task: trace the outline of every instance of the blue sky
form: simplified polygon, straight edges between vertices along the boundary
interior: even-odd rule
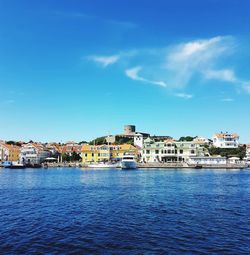
[[[178,138],[183,135],[196,135],[211,137],[215,132],[224,131],[240,133],[241,142],[250,142],[250,74],[249,70],[250,62],[250,1],[226,0],[188,1],[146,0],[142,1],[88,0],[83,1],[49,0],[38,1],[32,0],[0,0],[0,108],[1,114],[0,139],[35,140],[45,141],[88,140],[98,136],[120,133],[124,124],[135,124],[138,130],[153,134],[168,135]]]

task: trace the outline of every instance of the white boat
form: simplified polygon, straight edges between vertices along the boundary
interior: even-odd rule
[[[100,163],[96,163],[90,164],[86,167],[91,168],[117,168],[120,166],[116,163],[114,163],[106,162],[108,163],[104,162],[98,162]]]
[[[121,163],[121,168],[124,169],[135,169],[137,168],[136,159],[135,161],[135,156],[131,154],[127,154],[123,156]]]
[[[5,161],[3,164],[4,169],[5,168],[18,169],[24,169],[25,167],[26,166],[18,162]]]

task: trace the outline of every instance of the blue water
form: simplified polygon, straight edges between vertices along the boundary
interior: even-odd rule
[[[130,171],[108,170],[84,170],[69,168],[67,169],[37,169],[15,170],[0,169],[0,254],[7,254],[250,254],[250,170],[142,170]]]

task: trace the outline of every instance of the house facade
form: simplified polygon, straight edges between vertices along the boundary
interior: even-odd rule
[[[31,143],[26,144],[22,145],[20,155],[20,162],[27,164],[40,164],[45,161],[45,159],[51,155],[51,152],[47,149],[41,144]]]
[[[131,153],[137,155],[138,149],[134,146],[129,144],[115,145],[89,145],[87,144],[82,146],[82,153],[81,155],[83,164],[94,162],[99,162],[116,160],[120,160],[126,152],[127,153]]]
[[[0,143],[0,161],[18,161],[19,159],[20,151],[20,147],[15,145],[6,144],[4,143]]]
[[[67,142],[65,145],[61,146],[61,151],[63,154],[67,154],[71,156],[73,153],[74,152],[80,155],[81,154],[82,146],[75,142],[71,141],[72,142]]]
[[[178,142],[170,139],[163,141],[157,141],[151,138],[144,139],[143,147],[141,151],[141,161],[146,163],[161,162],[182,162],[187,161],[188,158],[192,156],[207,156],[208,152],[204,145],[197,143],[184,141]]]
[[[239,135],[235,133],[234,134],[230,134],[227,132],[225,133],[221,132],[216,134],[212,137],[213,145],[214,147],[219,148],[238,148],[239,146]]]

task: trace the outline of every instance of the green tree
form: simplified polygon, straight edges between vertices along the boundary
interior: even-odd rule
[[[62,156],[62,161],[65,162],[70,162],[70,158],[69,154],[65,153],[63,153]]]
[[[178,141],[185,141],[189,142],[195,140],[193,139],[197,137],[187,136],[183,137],[185,136],[181,137],[180,137]]]
[[[86,141],[82,141],[78,143],[80,145],[89,143]]]
[[[210,155],[219,155],[223,157],[229,158],[230,157],[234,157],[232,156],[239,157],[241,159],[243,159],[245,157],[246,153],[246,146],[244,145],[237,148],[222,148],[210,147],[209,150]]]
[[[99,137],[89,142],[90,145],[94,145],[95,144],[96,145],[107,144],[106,139],[106,138],[104,135],[103,137]]]
[[[78,154],[74,151],[71,156],[70,159],[70,161],[80,161],[81,159],[80,155]]]

